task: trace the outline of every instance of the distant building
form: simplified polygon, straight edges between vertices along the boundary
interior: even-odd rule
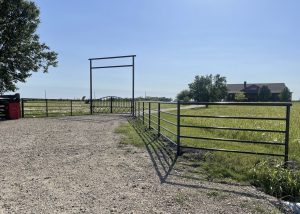
[[[247,83],[245,80],[244,84],[227,84],[228,93],[227,97],[227,101],[235,101],[235,95],[238,93],[244,93],[247,98],[247,101],[258,101],[258,95],[259,89],[263,86],[267,86],[270,90],[272,94],[272,95],[269,101],[278,101],[280,100],[279,95],[286,86],[285,83]]]

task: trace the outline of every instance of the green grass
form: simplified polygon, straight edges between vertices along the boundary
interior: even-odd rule
[[[192,115],[209,115],[263,117],[276,117],[285,118],[285,107],[262,107],[240,106],[211,106],[208,108],[199,108],[195,109],[181,110],[181,114]],[[237,131],[217,130],[203,129],[181,128],[181,135],[200,137],[205,137],[222,138],[259,141],[266,141],[282,143],[284,142],[284,134],[278,133],[268,133]],[[242,120],[228,119],[219,119],[197,118],[181,118],[181,124],[204,126],[213,126],[228,127],[245,128],[260,129],[283,130],[285,129],[285,121],[279,121]],[[202,140],[186,139],[182,138],[181,142],[183,146],[190,146],[212,148],[218,148],[240,150],[244,151],[261,152],[277,154],[284,154],[284,146],[262,145],[243,143],[226,142]],[[291,112],[290,133],[290,159],[300,163],[300,113],[300,103],[293,103]],[[238,159],[245,157],[245,159],[252,159],[248,161],[246,160],[243,161],[250,162],[264,158],[263,156],[258,156],[238,154],[226,154],[222,153],[226,156],[231,156]],[[161,118],[172,122],[176,124],[176,116],[168,115],[161,112]],[[161,126],[165,127],[175,133],[177,127],[161,120]],[[157,127],[157,118],[155,116],[151,116],[151,126],[155,128]],[[177,138],[165,130],[161,129],[162,133],[175,140]],[[145,114],[145,124],[149,125],[148,114]],[[171,111],[169,112],[176,113],[176,111]]]
[[[203,163],[195,168],[200,168],[199,173],[205,171],[208,180],[221,179],[233,179],[239,181],[252,182],[253,176],[253,168],[263,162],[271,163],[275,161],[278,162],[284,161],[282,157],[278,157],[251,155],[231,153],[215,152],[207,152],[202,159]],[[209,115],[263,117],[276,117],[285,118],[285,107],[262,107],[240,106],[209,106],[209,108],[204,108],[181,110],[181,114],[194,115]],[[205,137],[224,138],[246,140],[261,141],[284,142],[284,134],[272,133],[268,133],[218,130],[181,128],[181,135]],[[216,126],[259,129],[285,130],[285,121],[236,120],[232,119],[181,118],[181,124],[204,126]],[[244,143],[224,142],[201,140],[185,139],[181,138],[182,145],[189,146],[211,148],[228,149],[245,151],[260,152],[276,154],[284,154],[284,146],[262,145]],[[300,168],[300,109],[300,102],[294,102],[291,111],[290,132],[289,159],[293,161],[296,169]],[[286,186],[293,186],[293,182],[300,182],[294,178],[296,177],[285,175],[289,172],[281,171],[277,175],[281,177],[285,177],[291,182]],[[176,116],[161,113],[161,118],[172,122],[176,124]],[[170,124],[161,120],[161,125],[176,134],[176,126]],[[150,123],[152,127],[157,128],[157,113],[150,117]],[[176,136],[161,128],[163,134],[176,141]],[[281,182],[273,183],[274,179],[269,183],[279,189],[284,187],[279,185]],[[146,128],[149,124],[149,115],[146,114],[144,120]],[[257,177],[262,183],[273,178]],[[277,192],[272,194],[276,196],[281,195]],[[168,112],[176,113],[176,111],[170,111]],[[270,166],[264,168],[272,168],[271,164]],[[298,198],[293,200],[300,200]]]

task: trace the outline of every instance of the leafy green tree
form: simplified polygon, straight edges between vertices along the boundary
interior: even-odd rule
[[[177,97],[177,100],[186,102],[190,101],[191,97],[190,91],[188,90],[182,90],[179,94],[178,92],[176,99]]]
[[[212,81],[213,79],[211,86],[212,84],[212,87],[210,93],[210,101],[214,102],[221,101],[221,100],[226,98],[227,92],[228,88],[227,90],[226,78],[225,77],[221,77],[218,73],[217,75],[213,76]]]
[[[47,73],[49,66],[57,66],[57,53],[50,51],[50,48],[44,43],[40,43],[38,34],[36,34],[36,30],[40,22],[39,17],[39,10],[33,1],[21,0],[0,0],[0,94],[6,91],[14,91],[17,89],[16,84],[18,82],[25,82],[27,78],[31,76],[32,72],[42,71]]]
[[[247,98],[245,94],[246,93],[240,92],[238,93],[236,93],[235,96],[235,100],[240,102],[248,100],[247,99]]]
[[[201,76],[195,76],[194,82],[190,83],[189,86],[191,97],[192,98],[196,101],[201,102],[213,102],[220,101],[226,97],[227,93],[226,78],[222,77],[218,74],[215,76],[211,75]]]
[[[287,102],[291,101],[292,99],[292,94],[289,89],[288,87],[285,87],[281,92],[279,96],[280,100],[280,101]]]
[[[261,101],[270,101],[270,97],[271,99],[272,94],[269,88],[267,87],[269,86],[264,85],[259,89],[258,96],[258,100]]]

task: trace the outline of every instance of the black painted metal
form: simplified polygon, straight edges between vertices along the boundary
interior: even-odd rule
[[[48,101],[49,100],[45,99],[45,105],[46,103],[45,107],[46,117],[50,116],[48,114]]]
[[[123,56],[119,56],[105,57],[89,58],[90,64],[90,107],[90,114],[93,114],[94,110],[93,100],[92,95],[93,91],[92,86],[93,88],[93,81],[92,74],[94,69],[99,69],[116,68],[131,67],[132,69],[132,90],[131,109],[131,113],[133,117],[135,114],[135,93],[134,95],[135,85],[135,59],[136,55],[125,55]],[[96,60],[103,60],[112,59],[116,59],[119,58],[131,58],[132,60],[132,64],[120,65],[100,66],[93,66],[92,62]],[[112,114],[113,112],[112,107],[110,108],[111,112]]]
[[[73,116],[73,104],[71,99],[70,104],[70,115]]]
[[[148,113],[149,111],[148,116],[148,128],[151,129],[151,104],[149,101],[148,106]]]
[[[142,109],[143,109],[142,113],[143,119],[143,124],[145,124],[145,104],[143,101],[142,105]]]
[[[285,118],[278,118],[262,117],[244,117],[228,116],[216,116],[200,115],[181,115],[181,117],[185,117],[200,118],[204,118],[221,119],[238,119],[251,120],[255,119],[256,120],[280,120],[284,121],[287,119]]]
[[[180,101],[178,101],[177,104],[177,154],[178,156],[181,155],[181,144],[180,139],[181,141],[180,136],[181,135],[180,132],[181,125],[180,116],[181,116],[180,113],[181,115],[180,110]]]
[[[24,101],[25,100],[21,99],[21,115],[23,119],[24,117]]]
[[[284,157],[284,161],[287,162],[289,158],[289,137],[290,115],[290,109],[292,105],[291,103],[234,103],[236,102],[226,103],[186,102],[183,103],[179,102],[175,103],[148,101],[137,101],[142,103],[143,107],[143,123],[145,119],[144,106],[147,102],[149,106],[148,113],[148,128],[157,131],[158,135],[176,145],[177,151],[177,155],[181,155],[183,151],[192,149],[222,152],[228,152],[246,154],[262,155],[271,156]],[[261,117],[227,116],[191,115],[181,114],[181,105],[197,105],[207,106],[211,105],[252,106],[259,106],[266,107],[270,106],[281,107],[286,107],[286,113],[285,118],[275,117]],[[285,121],[285,130],[280,130],[245,128],[228,127],[208,126],[200,126],[189,124],[181,124],[181,117],[186,118],[188,117],[203,118],[245,120],[278,121]],[[260,141],[241,139],[231,139],[211,137],[206,137],[185,135],[181,135],[181,128],[191,129],[189,128],[204,129],[211,129],[233,131],[261,132],[268,133],[277,133],[284,134],[284,142]],[[265,152],[242,151],[240,150],[216,148],[209,148],[189,146],[182,145],[181,139],[186,139],[205,140],[219,142],[231,142],[235,143],[258,144],[270,146],[280,146],[284,147],[284,153],[280,154],[271,153]],[[161,107],[161,104],[177,104],[176,113],[177,114],[164,111]],[[161,117],[161,113],[176,117],[176,123],[170,121]],[[176,127],[176,133],[162,125],[161,120]],[[158,111],[151,109],[151,103],[158,103]],[[152,122],[157,128],[151,125],[151,120],[152,117],[157,119],[157,123],[153,121]],[[168,134],[164,134],[161,130],[164,130],[173,137],[169,137]]]
[[[281,133],[285,133],[285,131],[280,130],[276,130],[260,129],[249,129],[239,128],[223,127],[206,126],[200,126],[186,125],[182,125],[179,127],[191,128],[208,129],[212,129],[227,130],[238,131],[242,131],[259,132],[266,132]]]
[[[161,118],[160,113],[161,105],[162,104],[158,103],[158,118],[157,116],[158,122],[158,136],[160,136],[161,132]]]
[[[289,137],[290,121],[290,106],[287,106],[286,111],[286,125],[285,140],[285,163],[287,163],[289,158]]]

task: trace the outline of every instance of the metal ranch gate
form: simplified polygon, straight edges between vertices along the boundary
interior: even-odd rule
[[[119,114],[130,114],[133,112],[132,107],[132,99],[127,98],[123,98],[114,96],[107,96],[99,99],[94,99],[93,102],[93,113],[109,113],[114,114],[112,113]]]
[[[97,113],[103,113],[103,111],[109,107],[108,100],[107,102],[106,98],[101,98],[104,100],[99,100],[98,102],[92,99],[93,91],[93,70],[96,69],[118,68],[120,68],[128,67],[132,68],[132,94],[130,110],[132,115],[134,116],[135,94],[134,96],[135,78],[135,59],[136,55],[126,55],[124,56],[103,57],[97,58],[91,58],[89,59],[90,63],[90,101],[89,99],[90,105],[90,114]],[[119,59],[122,58],[127,58],[131,59],[131,63],[129,64],[116,65],[104,66],[93,66],[93,62],[101,60]],[[128,107],[127,103],[126,105],[122,107],[118,105],[116,105],[117,109],[122,109],[123,113],[127,111]],[[113,102],[117,104],[122,104],[126,103],[126,101],[121,101],[121,97],[120,99],[119,97],[120,103],[118,102]],[[111,105],[110,113],[113,113],[112,102],[114,101],[112,100]],[[113,97],[111,98],[108,97],[108,99],[115,99]],[[93,103],[96,102],[96,104]]]

